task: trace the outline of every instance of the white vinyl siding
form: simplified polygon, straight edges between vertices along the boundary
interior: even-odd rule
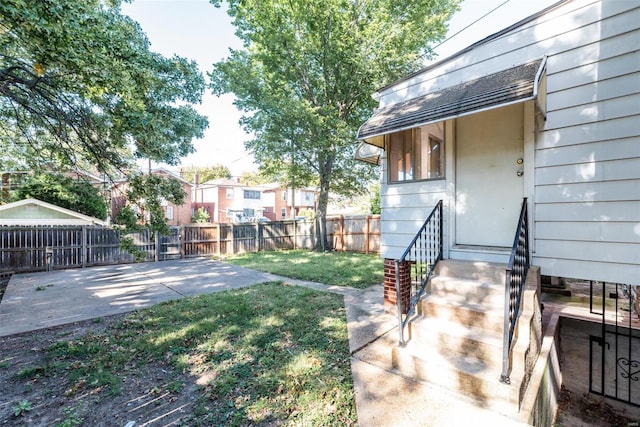
[[[602,42],[580,45],[565,54],[549,55],[547,81],[548,86],[547,107],[548,118],[537,142],[535,178],[535,250],[533,262],[541,267],[543,274],[635,284],[640,280],[640,124],[640,59],[637,51],[640,47],[640,32],[638,28],[640,8],[625,15],[615,15],[590,28],[606,38]],[[626,2],[607,2],[603,9],[621,7],[613,4]]]
[[[555,221],[538,221],[536,225],[536,234],[539,239],[577,241],[583,238],[585,233],[591,236],[597,237],[598,241],[609,242],[632,243],[632,237],[636,232],[635,228],[637,224],[630,222],[613,222],[609,223],[605,226],[601,223],[593,221],[587,222],[565,222],[563,223]]]
[[[537,137],[536,149],[561,147],[570,145],[604,141],[615,141],[622,138],[637,137],[637,130],[638,117],[623,117],[625,118],[614,119],[604,122],[599,123],[598,126],[590,126],[589,129],[572,128],[554,129],[548,129]],[[583,153],[589,153],[586,149]]]
[[[381,227],[382,233],[381,240],[383,249],[382,256],[388,258],[396,258],[402,255],[408,244],[413,238],[416,232],[420,228],[439,200],[446,200],[446,182],[442,180],[436,180],[399,184],[383,185],[381,189],[381,208],[383,213],[381,217]],[[445,202],[444,211],[444,234],[447,235],[447,213],[447,206]],[[384,166],[387,159],[382,159]]]
[[[549,114],[545,128],[553,129],[595,123],[618,118],[630,116],[637,116],[640,112],[640,104],[636,93],[631,95],[609,100],[601,101],[553,111],[554,114]],[[551,108],[554,104],[548,104]]]
[[[629,158],[640,157],[640,137],[634,137],[630,138],[622,138],[614,139],[615,143],[602,139],[594,142],[586,141],[582,144],[549,146],[549,148],[540,144],[536,153],[536,157],[535,162],[538,167],[563,166],[562,165],[587,163],[595,160],[600,161],[615,160]],[[600,127],[608,127],[612,122],[602,123]],[[618,126],[628,130],[631,128],[622,124]],[[604,132],[608,135],[615,136],[608,132]],[[588,150],[584,149],[588,143]],[[562,138],[564,142],[567,138]]]
[[[539,120],[532,161],[524,164],[533,181],[524,191],[533,203],[530,215],[534,249],[532,263],[540,266],[543,275],[640,284],[640,2],[633,0],[573,0],[492,40],[487,41],[379,92],[381,106],[390,105],[536,59],[547,56],[547,99],[546,120]],[[447,148],[447,181],[438,186],[434,183],[387,185],[382,186],[382,256],[392,258],[400,255],[437,201],[451,199],[449,186],[453,186],[450,158],[455,154]],[[451,230],[445,224],[445,234]]]
[[[639,30],[637,24],[640,20],[640,4],[635,0],[598,1],[594,0],[577,0],[566,4],[497,38],[480,45],[462,55],[454,57],[439,66],[424,72],[381,91],[380,107],[411,98],[422,93],[437,90],[465,82],[484,75],[504,70],[510,65],[516,65],[548,55],[551,68],[554,60],[551,56],[560,55],[572,56],[577,63],[593,61],[600,61],[609,55],[599,44],[604,40],[625,36],[630,32]],[[591,57],[581,55],[579,49],[593,44]],[[633,51],[634,44],[639,42],[631,37],[632,44],[621,48],[626,52]],[[619,44],[615,39],[609,43]]]
[[[572,193],[567,189],[572,188],[571,184],[587,182],[593,184],[600,182],[606,182],[620,180],[632,179],[636,180],[640,178],[640,168],[638,168],[638,158],[626,158],[614,160],[609,160],[603,161],[594,158],[583,163],[561,165],[544,167],[536,170],[536,186],[557,184],[559,193],[558,197],[562,200],[566,199],[566,195]],[[616,142],[609,142],[613,144]],[[632,194],[636,196],[639,194]]]
[[[579,183],[571,185],[571,191],[565,191],[567,184],[557,184],[546,186],[538,186],[536,189],[536,204],[549,203],[570,202],[603,202],[633,200],[640,192],[640,180],[616,180],[610,181]]]

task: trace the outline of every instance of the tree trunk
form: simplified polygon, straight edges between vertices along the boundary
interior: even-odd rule
[[[316,213],[316,227],[318,239],[317,242],[317,249],[323,252],[329,250],[326,222],[326,216],[328,195],[326,191],[323,195],[322,189],[320,190],[319,198],[318,209]]]
[[[318,198],[318,205],[316,215],[316,227],[318,239],[316,247],[323,252],[329,249],[326,221],[329,191],[329,179],[330,173],[325,169],[320,177],[320,190]],[[329,169],[331,162],[328,162],[327,169]]]

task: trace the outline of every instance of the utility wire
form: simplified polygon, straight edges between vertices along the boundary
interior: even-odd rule
[[[503,6],[511,0],[506,0],[497,6],[474,21],[467,25],[463,28],[458,31],[429,50],[433,52],[436,49],[452,39],[456,36],[465,31],[478,22],[490,15]],[[428,54],[426,53],[421,55],[420,59],[422,59]]]

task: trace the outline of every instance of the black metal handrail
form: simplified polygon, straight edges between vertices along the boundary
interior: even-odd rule
[[[519,310],[523,288],[525,283],[530,264],[529,247],[528,218],[527,197],[523,201],[508,266],[506,269],[505,288],[505,306],[503,340],[503,364],[501,377],[500,381],[510,385],[511,355],[515,326],[519,315]]]
[[[410,317],[415,311],[416,306],[425,289],[438,261],[443,258],[443,203],[441,199],[434,208],[401,257],[395,261],[395,270],[396,292],[399,328],[399,345],[404,346],[404,329]]]

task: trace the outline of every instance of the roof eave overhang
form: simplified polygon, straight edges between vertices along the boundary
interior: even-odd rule
[[[355,153],[355,159],[361,161],[375,165],[379,165],[382,152],[383,148],[365,141],[359,143]],[[382,137],[382,141],[384,144],[384,137]]]
[[[453,114],[449,116],[445,116],[441,118],[420,122],[402,127],[397,128],[392,131],[383,132],[358,139],[368,144],[383,148],[384,148],[384,136],[389,134],[427,125],[430,124],[462,117],[512,105],[536,99],[533,95],[529,97],[520,99],[510,102],[508,102],[479,109],[458,114]]]
[[[486,76],[439,91],[426,94],[416,98],[386,107],[378,111],[358,129],[357,138],[367,144],[384,149],[384,136],[388,134],[461,117],[528,101],[535,100],[539,111],[546,117],[546,57],[539,59]],[[508,78],[509,73],[515,73],[516,77],[505,87],[498,86],[501,80]],[[437,100],[441,97],[451,96],[455,94],[458,98],[448,103],[444,102],[439,105]],[[474,88],[475,85],[482,87],[484,82],[489,80],[488,89]],[[377,127],[371,124],[374,120],[380,122]],[[420,116],[421,111],[424,118],[411,118],[411,116]],[[469,92],[476,92],[473,96],[465,96]],[[491,79],[498,81],[491,87]],[[429,98],[436,100],[431,104]],[[379,115],[384,115],[380,120]],[[400,118],[395,117],[396,113]]]

